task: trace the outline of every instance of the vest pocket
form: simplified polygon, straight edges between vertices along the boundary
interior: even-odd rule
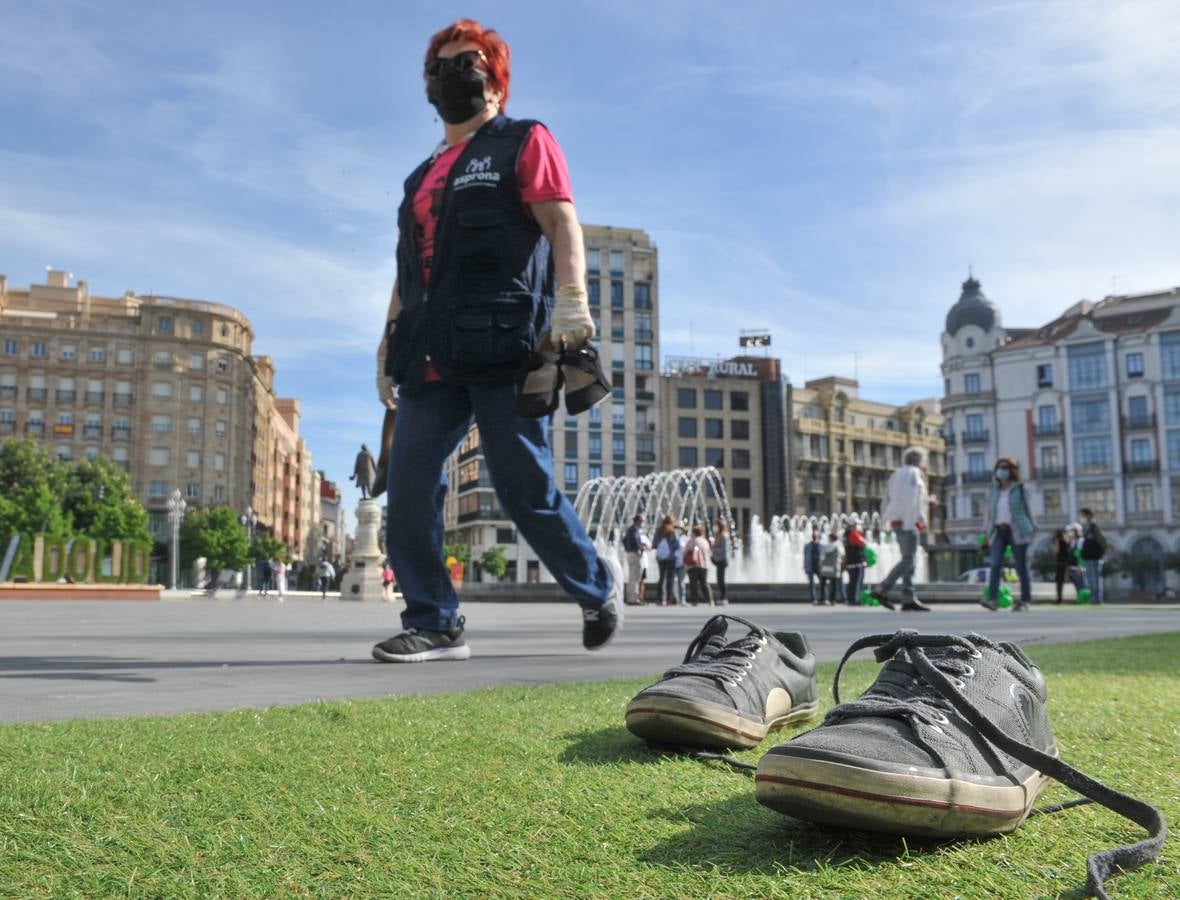
[[[447,333],[449,347],[445,356],[453,369],[468,371],[519,364],[536,343],[533,325],[534,300],[531,294],[511,294],[493,298],[462,298],[450,307]]]
[[[422,317],[422,303],[411,307],[402,307],[396,319],[396,327],[386,350],[385,373],[393,378],[398,385],[407,380],[415,355],[421,357],[421,353],[414,353],[418,343],[416,339]]]

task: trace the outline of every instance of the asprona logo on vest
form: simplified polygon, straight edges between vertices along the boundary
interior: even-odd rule
[[[481,158],[474,158],[469,161],[463,174],[456,177],[452,183],[452,190],[458,190],[474,186],[482,186],[493,187],[497,186],[501,179],[501,173],[492,169],[492,159],[489,155]]]

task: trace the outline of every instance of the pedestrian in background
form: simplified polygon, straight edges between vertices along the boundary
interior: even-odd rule
[[[676,530],[680,551],[675,557],[676,599],[677,606],[686,606],[686,582],[687,572],[683,555],[683,551],[687,541],[685,529],[678,523]]]
[[[726,571],[728,566],[730,544],[729,529],[725,522],[721,522],[718,527],[717,536],[714,542],[711,557],[717,574],[718,592],[717,605],[727,605]]]
[[[821,579],[820,570],[822,558],[823,544],[820,540],[819,531],[813,529],[810,542],[804,545],[803,554],[803,566],[808,579],[809,597],[812,604],[817,604],[816,587],[816,580]],[[822,579],[821,581],[821,593],[822,591]]]
[[[321,599],[326,599],[326,593],[336,575],[334,568],[329,561],[325,559],[320,562],[317,568],[317,576],[318,586],[321,591]]]
[[[1108,548],[1108,543],[1103,533],[1094,520],[1094,512],[1088,508],[1080,510],[1082,519],[1081,546],[1081,557],[1085,566],[1085,582],[1091,593],[1090,602],[1097,605],[1104,603],[1103,575],[1103,560]]]
[[[865,536],[859,529],[859,521],[856,516],[851,516],[846,526],[844,539],[845,545],[845,558],[844,567],[848,575],[845,600],[848,605],[858,605],[860,593],[863,586],[867,560],[865,550],[867,543]]]
[[[702,602],[702,598],[707,601],[709,606],[714,606],[714,600],[708,581],[707,565],[712,554],[713,546],[706,536],[703,524],[695,524],[692,530],[692,537],[688,540],[682,555],[688,579],[688,602],[695,606]]]
[[[274,580],[274,585],[278,595],[278,602],[284,602],[287,583],[287,568],[285,563],[280,559],[275,559],[272,563],[272,569]]]
[[[674,518],[668,514],[663,520],[657,536],[655,547],[659,573],[657,585],[657,605],[674,605],[675,583],[677,562],[683,549],[678,536]]]
[[[638,513],[624,535],[622,543],[626,555],[627,567],[627,577],[624,602],[629,605],[644,605],[643,588],[645,569],[644,563],[646,554],[651,548],[651,541],[644,529],[645,517]]]
[[[987,511],[985,548],[990,549],[990,568],[987,597],[980,604],[993,611],[998,609],[997,600],[1006,549],[1011,546],[1020,586],[1020,601],[1013,606],[1013,612],[1027,611],[1031,605],[1031,582],[1028,564],[1027,550],[1037,527],[1024,486],[1020,480],[1018,463],[1012,458],[1001,458],[996,462]]]
[[[259,586],[258,597],[267,596],[271,586],[273,574],[273,569],[271,560],[267,558],[258,562],[259,576]]]
[[[901,580],[902,601],[901,610],[906,611],[930,611],[916,596],[913,581],[920,536],[926,525],[930,500],[928,495],[925,475],[926,451],[919,447],[909,447],[903,455],[903,465],[892,473],[887,483],[886,494],[881,510],[881,518],[890,523],[902,558],[870,594],[884,607],[895,610],[899,607],[887,596],[897,581]]]
[[[1079,580],[1076,574],[1078,570],[1075,552],[1075,543],[1071,527],[1056,530],[1052,542],[1052,548],[1055,558],[1055,571],[1056,603],[1060,605],[1063,601],[1063,588],[1067,579],[1075,586],[1075,592],[1080,589]]]
[[[827,541],[824,545],[821,558],[819,588],[819,598],[814,605],[834,605],[841,583],[844,554],[844,546],[834,524]]]

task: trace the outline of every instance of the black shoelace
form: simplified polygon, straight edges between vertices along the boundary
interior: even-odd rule
[[[1083,798],[1034,810],[1029,815],[1053,812],[1094,801],[1146,829],[1149,837],[1133,844],[1103,850],[1088,856],[1086,894],[1106,899],[1105,882],[1116,870],[1128,871],[1158,859],[1168,831],[1161,811],[1149,804],[1114,790],[1060,760],[1003,733],[960,692],[962,683],[958,676],[967,674],[970,659],[979,657],[978,646],[1000,649],[982,636],[923,635],[910,631],[900,631],[894,634],[869,635],[854,642],[846,651],[838,667],[833,687],[834,700],[839,704],[838,679],[847,660],[859,649],[874,646],[876,661],[889,664],[873,687],[857,700],[830,711],[827,718],[835,720],[853,716],[874,716],[905,713],[936,724],[943,722],[943,709],[953,709],[995,746],[1012,757],[1082,794]],[[920,676],[919,685],[913,685],[913,674]],[[926,653],[927,648],[936,651],[934,659]]]

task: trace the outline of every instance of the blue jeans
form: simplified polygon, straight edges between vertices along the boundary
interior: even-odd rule
[[[912,599],[914,595],[913,577],[915,570],[915,559],[919,538],[917,530],[907,530],[898,528],[894,533],[898,547],[902,555],[901,559],[879,584],[878,591],[882,594],[888,594],[898,579],[902,580],[902,596],[907,599]]]
[[[859,604],[859,597],[863,586],[866,568],[860,565],[847,567],[848,579],[845,600],[850,605],[855,605]]]
[[[428,384],[419,395],[399,398],[395,433],[388,464],[387,550],[407,606],[401,617],[404,628],[447,630],[457,627],[459,602],[443,560],[444,525],[443,504],[448,485],[442,466],[464,437],[473,418],[479,428],[481,448],[501,507],[562,588],[585,609],[598,609],[608,600],[612,579],[567,497],[555,487],[545,419],[524,419],[516,416],[514,386],[461,386],[441,382]]]
[[[1100,604],[1104,603],[1102,573],[1103,559],[1085,561],[1085,583],[1091,592],[1091,603]]]
[[[809,595],[809,599],[813,604],[816,600],[816,581],[817,575],[814,573],[807,573]]]
[[[1031,604],[1030,576],[1027,561],[1028,543],[1019,544],[1013,542],[1012,528],[1000,526],[993,530],[990,546],[990,568],[988,588],[988,597],[994,604],[998,595],[1000,579],[1004,561],[1005,547],[1012,546],[1015,565],[1019,579],[1021,595],[1020,602],[1024,604]]]

